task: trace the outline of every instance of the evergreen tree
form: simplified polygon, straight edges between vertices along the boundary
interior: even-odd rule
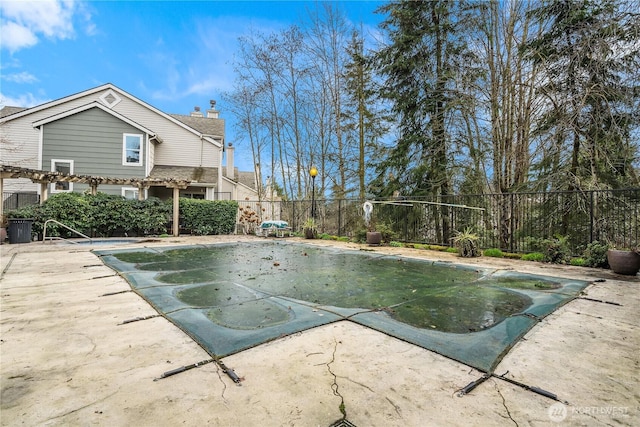
[[[452,145],[451,130],[448,126],[459,105],[458,94],[454,89],[460,70],[461,58],[465,51],[466,44],[464,38],[465,28],[464,11],[467,4],[463,1],[454,2],[445,0],[419,1],[402,0],[381,7],[380,11],[389,14],[381,26],[387,33],[389,44],[381,49],[376,56],[377,65],[384,80],[382,95],[391,102],[392,113],[396,116],[398,136],[396,144],[388,149],[378,166],[377,186],[380,196],[388,196],[398,191],[404,195],[419,196],[431,196],[439,200],[452,192]],[[440,219],[437,232],[443,241],[449,238],[450,233],[446,208],[438,208],[433,214]]]
[[[580,189],[616,188],[638,185],[638,176],[632,165],[638,158],[638,143],[632,139],[633,132],[637,134],[640,117],[638,110],[640,56],[638,48],[640,41],[640,19],[637,2],[614,0],[546,0],[531,12],[539,21],[544,30],[529,42],[525,51],[529,58],[544,69],[538,92],[547,99],[546,111],[537,127],[538,135],[551,142],[537,166],[546,188],[571,190]]]
[[[376,96],[376,91],[371,60],[365,54],[363,36],[354,29],[347,51],[350,60],[345,66],[345,88],[348,100],[345,106],[345,137],[356,142],[348,145],[357,147],[357,153],[354,153],[354,158],[357,158],[357,171],[356,169],[358,195],[360,199],[365,199],[367,190],[367,166],[377,147],[377,141],[386,131],[386,120],[379,106],[379,101]]]

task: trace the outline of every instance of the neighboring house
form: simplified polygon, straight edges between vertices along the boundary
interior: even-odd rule
[[[225,124],[215,109],[215,101],[211,101],[211,108],[204,114],[197,109],[189,115],[168,115],[110,83],[88,90],[30,108],[3,107],[0,111],[0,164],[42,171],[57,171],[68,175],[112,178],[108,184],[100,184],[98,191],[133,198],[157,197],[164,199],[172,198],[172,188],[161,185],[140,185],[140,182],[158,182],[173,180],[188,182],[187,188],[180,188],[180,196],[212,200],[240,200],[257,198],[256,172],[239,172],[234,165],[233,147],[225,142]],[[4,193],[42,192],[43,187],[28,179],[4,179],[3,188]],[[70,180],[50,183],[48,193],[89,190],[90,184]],[[128,185],[128,180],[139,185]]]

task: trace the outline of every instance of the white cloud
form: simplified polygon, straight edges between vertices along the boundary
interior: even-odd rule
[[[3,80],[6,80],[11,82],[20,83],[31,83],[39,81],[35,76],[28,72],[24,72],[9,74],[4,74],[1,76]]]
[[[37,38],[33,32],[23,26],[19,25],[14,22],[6,22],[3,20],[0,24],[0,33],[2,40],[2,46],[13,52],[21,48],[26,48],[37,44]]]
[[[12,52],[33,46],[38,43],[40,37],[63,40],[74,37],[73,19],[74,13],[78,11],[79,7],[75,0],[32,0],[22,1],[10,0],[0,2],[0,34],[2,38],[2,47]]]

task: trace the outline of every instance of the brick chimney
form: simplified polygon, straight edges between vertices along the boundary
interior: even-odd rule
[[[226,177],[230,179],[235,180],[234,154],[234,148],[231,143],[229,143],[226,149]]]

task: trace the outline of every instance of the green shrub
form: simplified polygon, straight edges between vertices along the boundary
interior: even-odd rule
[[[506,253],[503,253],[503,257],[509,259],[518,259],[518,260],[523,258],[523,255],[524,254],[504,252]]]
[[[541,262],[545,260],[545,256],[543,253],[539,252],[535,252],[531,253],[525,254],[521,256],[521,259],[527,261],[536,261]]]
[[[570,259],[570,265],[577,266],[585,266],[585,259],[580,257],[575,257]]]
[[[565,264],[569,262],[571,258],[571,251],[569,245],[567,236],[561,236],[559,235],[551,239],[546,239],[543,241],[545,245],[545,262],[558,263]]]
[[[383,223],[379,223],[376,227],[375,231],[377,231],[381,233],[383,242],[388,243],[396,239],[397,239],[397,235],[387,224]],[[365,241],[366,239],[366,233],[365,235]]]
[[[446,249],[444,251],[448,253],[459,253],[458,249],[454,247],[446,247]]]
[[[504,253],[499,249],[495,248],[491,248],[483,251],[483,255],[489,257],[503,258],[504,257]]]
[[[595,241],[588,244],[585,250],[583,255],[584,259],[584,265],[588,267],[603,268],[609,268],[607,257],[607,252],[610,247],[606,244],[602,243],[598,241]]]
[[[392,247],[402,247],[404,246],[403,243],[396,241],[390,241],[389,244]]]
[[[319,238],[325,240],[331,240],[336,241],[339,239],[338,236],[333,235],[326,233],[322,233],[318,235]]]
[[[80,193],[57,193],[48,198],[44,204],[25,207],[7,214],[8,218],[33,218],[34,222],[32,225],[32,235],[42,235],[45,221],[52,219],[60,222],[73,229],[85,234],[91,234],[91,211],[90,206],[86,198]],[[47,236],[72,237],[80,237],[76,234],[71,232],[55,223],[50,223],[47,228]]]
[[[337,241],[344,242],[349,242],[350,240],[351,239],[347,236],[339,236],[337,239]]]
[[[53,219],[81,233],[94,237],[110,237],[114,235],[142,235],[166,233],[166,224],[172,208],[170,204],[165,203],[156,198],[150,198],[143,201],[126,199],[120,196],[99,193],[95,195],[70,192],[72,193],[57,193],[48,198],[44,204],[31,206],[7,213],[10,218],[34,218],[32,229],[33,235],[42,235],[45,221]],[[47,236],[67,237],[79,237],[78,235],[53,222],[47,225]]]
[[[571,258],[571,251],[569,247],[568,238],[564,236],[557,235],[553,238],[541,239],[530,238],[525,239],[533,250],[544,254],[544,262],[567,264]]]
[[[180,206],[180,214],[183,219],[185,228],[191,230],[191,233],[197,235],[208,235],[229,234],[234,232],[236,223],[237,214],[239,207],[237,201],[228,201],[224,200],[218,201],[200,200],[196,199],[180,198],[179,202]]]

